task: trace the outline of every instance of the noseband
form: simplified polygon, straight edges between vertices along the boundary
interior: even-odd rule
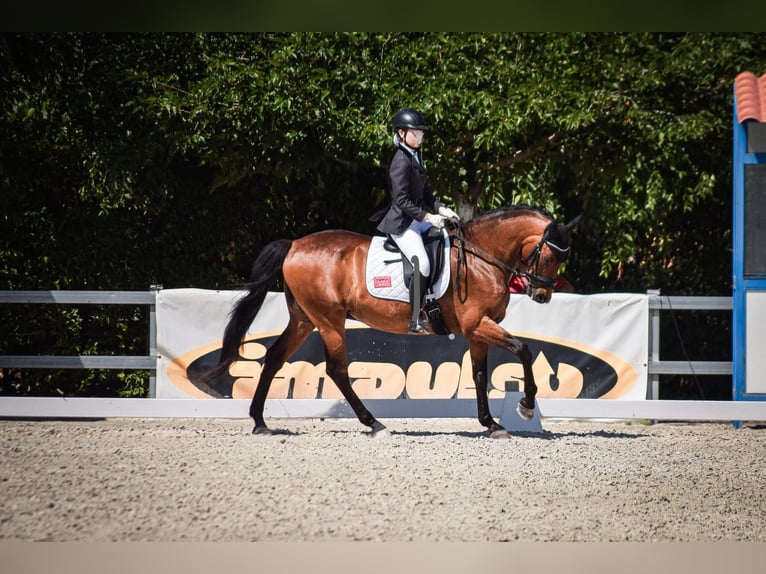
[[[528,282],[528,290],[535,288],[554,288],[556,283],[556,279],[550,279],[537,274],[537,268],[543,245],[547,245],[551,250],[558,261],[563,262],[567,258],[570,247],[563,248],[552,242],[549,237],[553,226],[556,223],[551,222],[546,228],[539,242],[530,254],[528,258],[521,258],[521,262],[527,267],[527,271],[513,270],[513,274],[526,278]]]

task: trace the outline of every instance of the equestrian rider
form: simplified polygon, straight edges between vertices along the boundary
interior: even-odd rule
[[[415,278],[409,283],[410,303],[413,308],[413,318],[409,326],[409,333],[425,334],[428,330],[419,313],[423,300],[430,271],[430,263],[425,250],[421,234],[430,227],[443,228],[447,219],[459,220],[457,214],[451,209],[442,205],[434,196],[427,179],[420,152],[424,132],[429,129],[421,112],[411,108],[405,108],[398,111],[393,118],[394,144],[397,149],[390,163],[389,178],[392,202],[376,229],[390,236],[410,262],[417,255],[419,265],[414,270],[420,273],[420,293],[415,293]],[[414,313],[417,304],[418,313]]]

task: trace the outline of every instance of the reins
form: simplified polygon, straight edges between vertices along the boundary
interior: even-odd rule
[[[516,272],[513,268],[489,253],[474,243],[466,239],[464,233],[463,224],[458,222],[453,236],[457,241],[458,256],[456,267],[456,289],[460,300],[464,302],[468,292],[465,293],[465,298],[461,293],[462,279],[461,270],[464,266],[467,270],[467,262],[465,256],[465,246],[470,248],[470,252],[487,262],[496,266],[503,270],[512,274]]]
[[[553,288],[556,283],[556,279],[549,279],[531,271],[532,269],[536,270],[543,245],[547,245],[559,261],[566,260],[570,247],[563,248],[552,242],[549,238],[550,232],[555,222],[551,221],[545,229],[540,240],[531,253],[528,259],[522,258],[521,262],[527,267],[527,271],[521,271],[510,266],[474,243],[466,239],[462,223],[457,223],[455,232],[452,236],[457,240],[458,255],[456,269],[456,288],[462,301],[466,300],[460,295],[462,266],[467,268],[467,262],[465,258],[465,246],[470,247],[469,251],[481,259],[511,274],[521,276],[527,279],[530,286]]]

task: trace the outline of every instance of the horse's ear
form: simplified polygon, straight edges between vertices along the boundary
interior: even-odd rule
[[[579,215],[565,225],[559,224],[559,231],[563,238],[568,242],[569,236],[572,230],[578,223],[582,217],[582,215]]]
[[[582,217],[582,214],[581,214],[577,216],[567,224],[566,225],[565,227],[569,230],[573,229],[579,222]]]

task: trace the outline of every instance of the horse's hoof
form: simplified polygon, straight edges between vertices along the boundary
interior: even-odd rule
[[[370,434],[370,438],[380,438],[387,437],[389,433],[387,428],[382,424],[376,421],[372,426]]]
[[[532,420],[534,415],[534,409],[530,409],[526,407],[519,401],[516,408],[517,412],[522,419],[528,421]]]
[[[489,432],[489,438],[496,439],[510,439],[511,437],[510,433],[504,428],[494,430]]]
[[[252,433],[254,435],[271,435],[274,433],[268,427],[264,425],[260,426],[257,425],[253,428]]]

